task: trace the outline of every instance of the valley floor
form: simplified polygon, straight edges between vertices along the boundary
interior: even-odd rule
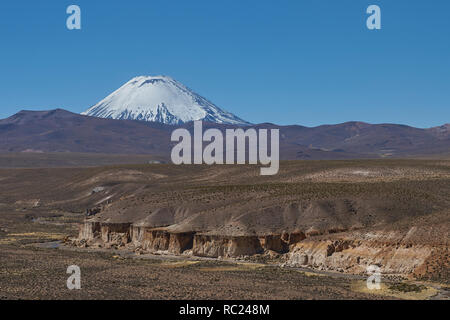
[[[169,299],[248,299],[252,300],[307,299],[450,299],[449,285],[430,282],[415,282],[402,280],[382,279],[382,290],[367,290],[365,277],[346,274],[298,268],[284,268],[268,264],[183,256],[143,254],[137,255],[127,250],[97,249],[81,249],[63,245],[66,235],[76,235],[75,224],[82,219],[82,215],[63,213],[58,217],[44,217],[40,219],[29,219],[25,212],[5,213],[1,213],[0,251],[0,300],[17,299]],[[67,290],[66,282],[69,275],[66,271],[69,265],[78,265],[81,270],[81,290]]]
[[[48,168],[0,168],[0,299],[449,299],[450,162],[446,160],[354,160],[348,161],[302,161],[282,162],[279,175],[272,177],[260,177],[257,168],[249,166],[177,166],[162,164],[118,165],[94,167]],[[379,264],[384,269],[380,290],[367,290],[365,266]],[[67,290],[67,266],[76,265],[81,269],[81,290]],[[235,241],[249,238],[258,250],[242,253],[248,243]],[[194,241],[183,244],[179,234],[190,234]],[[166,254],[175,248],[178,255]]]

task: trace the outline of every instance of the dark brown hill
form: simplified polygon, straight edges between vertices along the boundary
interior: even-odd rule
[[[123,154],[148,154],[168,158],[171,150],[170,134],[177,127],[158,123],[123,120],[104,119],[80,115],[60,109],[48,111],[22,111],[6,119],[0,120],[0,152],[69,152]],[[450,154],[450,144],[449,125],[427,129],[421,129],[403,125],[391,124],[371,124],[360,122],[347,122],[342,124],[307,127],[295,125],[287,126],[279,126],[271,124],[257,124],[254,128],[280,128],[280,155],[282,159],[340,159],[419,156]],[[234,126],[205,123],[204,128],[217,127],[223,130]],[[192,130],[192,122],[182,126]]]

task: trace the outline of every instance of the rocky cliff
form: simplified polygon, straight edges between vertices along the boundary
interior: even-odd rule
[[[448,233],[444,233],[440,239],[430,243],[424,244],[415,240],[424,232],[433,232],[433,230],[426,231],[413,227],[407,230],[393,231],[380,230],[376,231],[359,231],[323,234],[299,231],[276,234],[252,235],[224,235],[196,232],[172,232],[166,228],[155,228],[138,226],[128,223],[110,223],[86,220],[80,227],[79,236],[77,243],[86,246],[114,247],[119,248],[123,247],[141,253],[149,253],[184,254],[202,257],[219,258],[250,258],[256,255],[262,255],[274,252],[280,255],[279,261],[283,266],[296,267],[309,267],[314,269],[363,274],[369,265],[378,265],[384,274],[402,275],[416,277],[421,277],[429,271],[430,263],[436,260],[436,256],[447,265],[447,272],[449,262]]]
[[[112,223],[87,220],[80,227],[79,232],[79,236],[76,242],[85,246],[94,245],[104,247],[124,247],[137,249],[143,252],[166,252],[172,254],[181,254],[187,251],[193,255],[198,256],[218,258],[218,257],[231,258],[260,254],[270,250],[279,253],[285,253],[289,252],[289,246],[295,244],[305,238],[305,235],[299,231],[290,233],[258,235],[221,235],[198,232],[172,232],[164,228],[154,228],[134,225],[129,223]]]

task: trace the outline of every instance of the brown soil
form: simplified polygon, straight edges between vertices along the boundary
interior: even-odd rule
[[[84,298],[255,298],[260,299],[283,298],[370,298],[375,296],[363,292],[355,293],[352,280],[327,276],[309,277],[292,269],[270,268],[240,270],[238,266],[219,261],[213,261],[184,265],[180,268],[137,259],[112,259],[116,247],[122,252],[177,254],[188,259],[192,257],[230,258],[349,273],[364,274],[366,265],[377,264],[387,273],[407,279],[420,279],[449,284],[450,160],[354,160],[348,161],[290,161],[281,163],[279,174],[275,176],[260,176],[257,166],[177,166],[161,164],[90,167],[23,169],[0,169],[0,239],[1,253],[0,291],[4,298]],[[64,292],[67,265],[84,263],[86,271],[86,290],[78,293]],[[77,239],[75,243],[87,248],[79,251],[33,248],[35,243],[67,239],[66,235]],[[217,267],[217,279],[209,285],[212,269]],[[111,249],[105,252],[88,252],[89,248]],[[44,278],[35,277],[36,273],[44,274]]]

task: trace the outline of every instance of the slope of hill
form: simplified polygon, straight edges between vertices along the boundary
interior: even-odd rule
[[[170,141],[171,132],[179,126],[170,125],[154,122],[106,119],[75,114],[61,109],[47,111],[22,111],[6,119],[0,120],[0,152],[68,152],[122,154],[147,154],[168,159],[174,143]],[[450,154],[450,138],[444,129],[449,127],[445,125],[439,128],[421,129],[395,124],[370,124],[358,122],[348,122],[343,124],[318,126],[312,128],[294,125],[290,126],[278,126],[271,124],[259,124],[251,127],[258,128],[280,128],[280,159],[338,159],[446,155]],[[204,129],[214,127],[223,130],[238,126],[204,122]],[[193,131],[193,123],[189,122],[181,126]]]
[[[36,112],[28,111],[22,111],[11,117],[0,121],[0,152],[71,152],[135,154],[168,154],[167,138],[169,134],[168,128],[154,122],[150,127],[146,122],[112,120],[78,115],[61,109]]]

